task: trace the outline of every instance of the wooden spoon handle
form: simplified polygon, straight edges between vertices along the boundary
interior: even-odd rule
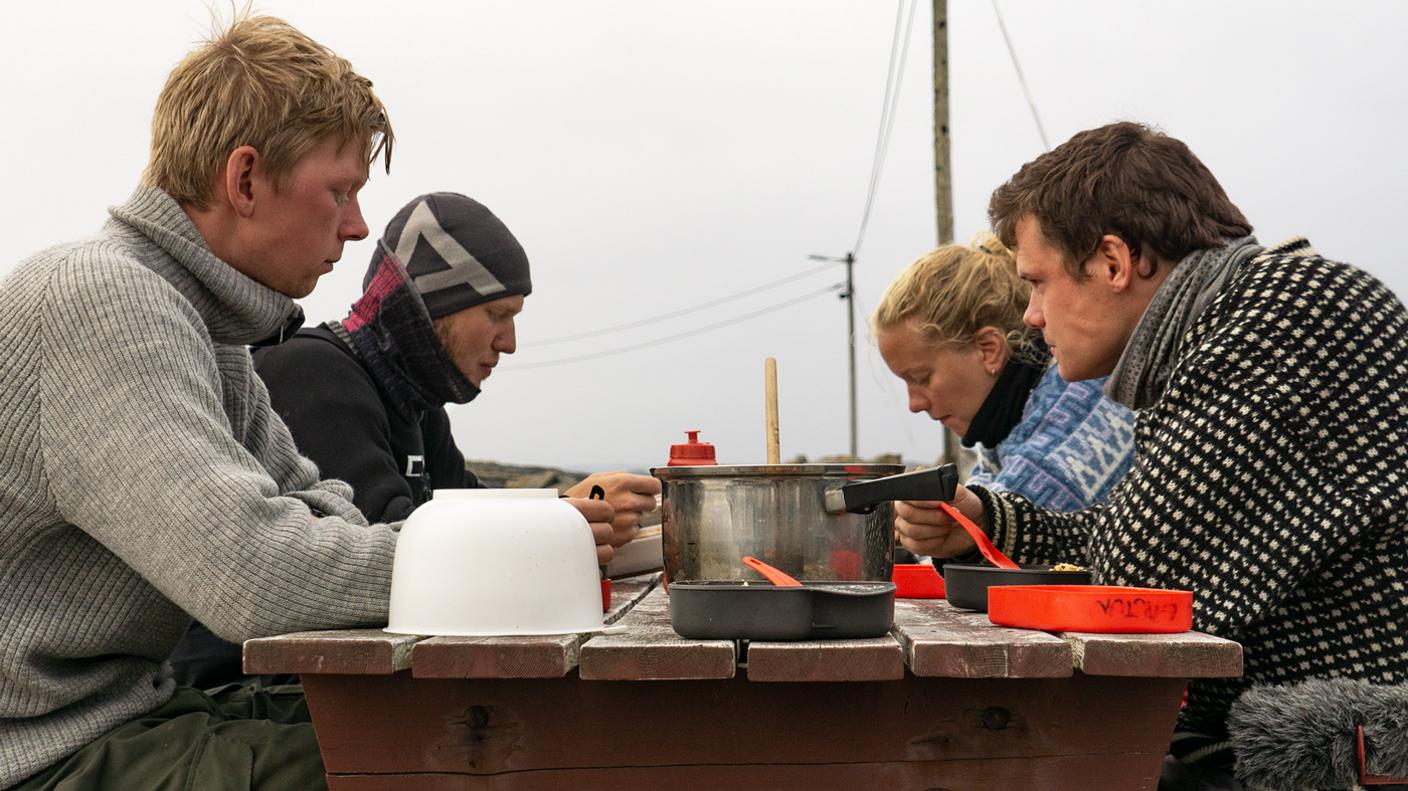
[[[776,359],[770,357],[765,359],[765,397],[767,464],[780,464],[779,423],[777,397],[777,384]]]

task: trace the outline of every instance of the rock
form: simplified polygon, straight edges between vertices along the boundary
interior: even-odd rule
[[[466,460],[466,467],[477,476],[483,485],[493,488],[551,488],[564,490],[586,477],[586,473],[541,466],[513,465],[483,460]]]
[[[890,464],[902,464],[901,455],[897,453],[882,453],[867,459],[858,460],[847,454],[829,455],[818,458],[815,463],[835,464],[840,463],[857,463]],[[799,456],[800,461],[793,463],[806,463],[806,456]]]

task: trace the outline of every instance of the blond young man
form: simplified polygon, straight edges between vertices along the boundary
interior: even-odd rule
[[[253,370],[247,346],[289,336],[302,320],[293,298],[306,295],[341,256],[344,243],[368,234],[357,200],[377,156],[389,163],[393,134],[383,105],[349,63],[280,20],[260,16],[241,20],[190,54],[172,73],[156,105],[151,158],[142,184],[93,238],[45,250],[24,262],[0,284],[0,662],[0,787],[85,789],[246,787],[305,789],[323,786],[322,767],[301,695],[232,688],[214,696],[175,686],[167,657],[193,616],[232,642],[287,631],[384,623],[396,532],[392,526],[366,523],[343,482],[321,481],[313,464],[300,456]],[[600,544],[611,535],[609,505],[581,502]]]

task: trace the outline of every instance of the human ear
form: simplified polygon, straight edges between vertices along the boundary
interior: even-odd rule
[[[241,146],[232,151],[223,170],[223,184],[228,202],[238,215],[247,218],[253,214],[257,189],[255,184],[260,163],[260,156],[257,150],[251,146]]]
[[[1130,287],[1138,275],[1135,257],[1127,243],[1119,237],[1112,234],[1106,234],[1100,239],[1094,257],[1099,275],[1105,280],[1114,291],[1124,291]]]
[[[996,327],[987,326],[978,330],[974,337],[974,345],[982,361],[984,367],[990,375],[996,375],[1006,365],[1008,353],[1008,345],[1004,333]]]

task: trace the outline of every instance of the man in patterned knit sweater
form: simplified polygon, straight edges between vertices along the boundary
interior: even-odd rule
[[[1382,282],[1354,267],[1324,259],[1302,238],[1264,249],[1250,236],[1252,228],[1205,166],[1181,142],[1131,122],[1085,131],[1028,164],[991,196],[990,218],[1005,242],[1016,249],[1019,271],[1034,286],[1025,321],[1043,330],[1064,378],[1078,380],[1110,375],[1107,394],[1136,411],[1136,465],[1104,505],[1066,514],[1040,509],[1018,495],[961,487],[955,503],[1019,563],[1086,563],[1101,584],[1190,589],[1195,592],[1194,628],[1244,645],[1245,678],[1192,680],[1165,772],[1165,788],[1191,772],[1219,774],[1232,785],[1225,719],[1230,705],[1248,687],[1338,676],[1394,685],[1408,680],[1405,522],[1408,515],[1408,312]],[[905,503],[896,508],[902,542],[913,551],[947,557],[969,550],[972,542],[931,504]]]
[[[345,483],[320,479],[313,463],[299,455],[254,371],[247,345],[288,336],[302,319],[296,303],[338,259],[345,243],[368,234],[356,199],[380,150],[389,158],[392,136],[383,106],[349,63],[278,19],[259,17],[239,21],[178,64],[158,98],[145,182],[94,236],[33,255],[0,282],[0,713],[0,787],[70,789],[208,788],[315,789],[324,786],[322,764],[300,690],[227,689],[209,694],[175,685],[168,656],[193,616],[230,641],[290,631],[385,624],[397,526],[367,523]],[[612,511],[604,502],[576,500],[601,544],[610,539]]]

